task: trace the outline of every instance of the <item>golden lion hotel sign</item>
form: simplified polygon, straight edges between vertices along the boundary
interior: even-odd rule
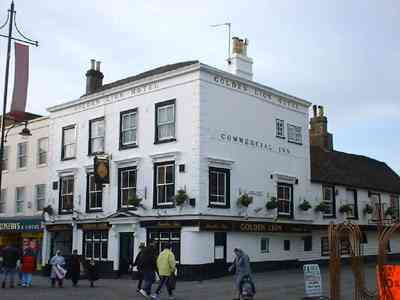
[[[43,230],[42,223],[41,225],[41,220],[30,219],[24,220],[1,220],[0,218],[0,232],[8,232],[12,233],[13,232],[38,232]]]

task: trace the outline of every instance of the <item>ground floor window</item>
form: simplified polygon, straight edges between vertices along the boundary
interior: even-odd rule
[[[263,253],[268,253],[270,252],[269,247],[269,238],[264,237],[262,238],[261,239],[260,248],[260,252]]]
[[[283,246],[284,250],[285,251],[290,251],[290,240],[284,240],[284,248]]]
[[[321,256],[329,256],[329,242],[328,237],[321,237]]]
[[[85,259],[92,260],[90,259],[97,260],[107,260],[108,254],[108,230],[99,230],[97,231],[85,231],[84,234],[84,244],[83,242],[84,247],[83,251]]]
[[[181,254],[180,252],[181,246],[181,238],[180,229],[164,230],[166,229],[149,229],[147,237],[147,244],[154,243],[157,255],[161,252],[164,246],[170,244],[173,252],[175,256],[177,262],[179,262]]]
[[[312,251],[312,237],[311,235],[309,236],[303,237],[304,246],[304,250],[305,252]]]
[[[61,251],[62,255],[69,255],[72,251],[72,231],[54,231],[56,232],[52,232],[51,256],[55,255],[56,251],[59,250]]]

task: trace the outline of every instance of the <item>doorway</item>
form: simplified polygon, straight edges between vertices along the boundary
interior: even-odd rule
[[[120,233],[120,240],[119,261],[119,275],[122,275],[127,274],[130,272],[129,267],[130,264],[133,264],[134,258],[134,241],[133,232],[124,232]]]
[[[217,276],[222,276],[226,274],[227,274],[227,233],[225,232],[215,232],[214,235],[214,262],[215,272]]]

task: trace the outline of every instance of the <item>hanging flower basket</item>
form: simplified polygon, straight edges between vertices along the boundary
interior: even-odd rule
[[[363,210],[363,213],[366,214],[372,214],[373,212],[373,207],[371,205],[367,204],[366,205]]]
[[[396,211],[397,210],[392,207],[388,207],[385,212],[385,216],[389,216],[391,217],[395,216],[396,212]]]
[[[134,206],[132,207],[137,208],[141,206],[142,198],[138,197],[136,194],[128,198],[128,205],[130,206]]]
[[[253,197],[250,196],[246,193],[243,194],[239,196],[241,197],[239,197],[237,202],[239,206],[246,207],[247,207],[251,204],[253,203]]]
[[[349,214],[353,212],[352,206],[348,204],[346,204],[342,205],[339,209],[339,212],[343,214]]]
[[[299,209],[303,211],[307,211],[312,207],[310,203],[308,202],[310,201],[305,200],[304,199],[300,205],[299,204]]]
[[[328,205],[324,202],[320,202],[315,208],[314,210],[317,212],[319,212],[326,213],[328,210]]]
[[[269,201],[267,203],[266,201],[266,206],[265,206],[267,210],[277,209],[276,208],[278,207],[278,203],[276,197],[271,197]]]
[[[181,189],[179,190],[178,190],[176,195],[174,196],[175,204],[178,206],[183,206],[189,199],[189,198],[185,190]]]

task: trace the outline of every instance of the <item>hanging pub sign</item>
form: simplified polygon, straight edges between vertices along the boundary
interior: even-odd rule
[[[94,159],[94,172],[95,182],[98,184],[108,184],[110,183],[109,174],[109,159],[106,157],[101,157],[95,156]]]

